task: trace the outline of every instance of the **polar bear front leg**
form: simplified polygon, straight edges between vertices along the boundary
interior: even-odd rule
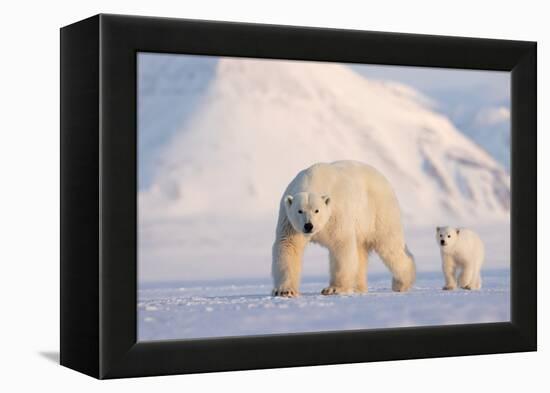
[[[324,295],[343,294],[352,294],[357,282],[357,277],[359,265],[358,251],[355,237],[349,237],[353,239],[343,242],[339,242],[330,249],[330,281],[329,286],[323,289],[321,293]]]
[[[447,256],[443,256],[442,266],[445,282],[445,286],[441,289],[446,290],[452,290],[456,289],[457,285],[456,280],[456,265],[454,260],[452,257],[445,255]]]
[[[272,296],[294,297],[299,295],[299,289],[301,270],[301,262],[306,243],[304,237],[298,235],[294,236],[287,236],[276,240],[273,246],[272,274],[274,283],[274,288],[272,292]]]

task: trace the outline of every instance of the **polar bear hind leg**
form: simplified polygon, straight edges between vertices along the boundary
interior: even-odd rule
[[[462,269],[458,280],[459,286],[463,289],[469,290],[473,289],[474,285],[475,279],[478,273],[476,270],[476,266],[472,264],[466,264]]]
[[[379,255],[392,274],[392,290],[398,292],[404,292],[409,290],[415,282],[416,274],[414,260],[412,255],[408,250],[406,246],[400,247],[393,247],[393,244],[385,244],[383,243],[376,248],[376,251]]]
[[[480,257],[477,264],[476,262],[476,269],[473,276],[471,288],[473,290],[477,290],[481,289],[482,284],[481,271],[481,266],[483,262],[483,256],[480,256]]]
[[[363,293],[368,292],[368,281],[367,277],[368,257],[368,252],[367,248],[363,245],[359,244],[358,247],[358,266],[357,273],[355,290],[359,293]]]
[[[481,276],[482,275],[478,272],[475,276],[472,283],[471,289],[473,290],[477,290],[481,289],[482,281]]]

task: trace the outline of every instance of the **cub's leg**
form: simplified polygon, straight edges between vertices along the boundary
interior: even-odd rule
[[[363,246],[359,244],[357,254],[358,252],[358,265],[356,283],[355,290],[360,293],[368,292],[368,275],[367,271],[368,267],[368,253],[367,249]]]
[[[321,293],[324,295],[341,294],[348,294],[353,293],[356,283],[359,265],[358,250],[355,236],[345,236],[346,241],[338,242],[329,249],[330,257],[330,282],[328,287],[323,289]]]
[[[477,290],[481,289],[482,284],[481,273],[481,268],[483,261],[483,253],[480,254],[482,255],[479,255],[475,265],[475,271],[474,269],[471,285],[471,289],[473,290]]]
[[[444,255],[442,264],[443,272],[445,280],[445,284],[442,290],[452,290],[456,289],[457,285],[456,278],[456,265],[454,260],[452,257]]]
[[[466,263],[463,267],[458,279],[458,285],[463,289],[470,290],[473,288],[475,273],[476,275],[476,266],[471,263]]]

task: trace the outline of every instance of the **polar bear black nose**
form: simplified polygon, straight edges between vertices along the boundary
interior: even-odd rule
[[[441,245],[445,245],[445,241],[443,240],[441,240],[440,243]]]
[[[312,231],[313,227],[314,226],[310,223],[306,223],[305,225],[304,223],[304,232],[306,233],[310,233]]]

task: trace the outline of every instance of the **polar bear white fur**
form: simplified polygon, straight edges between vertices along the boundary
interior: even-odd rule
[[[389,183],[384,176],[372,167],[355,161],[340,161],[332,163],[318,163],[302,171],[290,182],[281,199],[275,241],[273,247],[272,274],[274,282],[273,296],[296,297],[299,293],[302,256],[306,245],[311,241],[328,248],[330,256],[330,282],[328,287],[322,290],[323,295],[367,292],[367,264],[368,252],[375,250],[393,275],[392,287],[393,291],[407,291],[415,281],[415,261],[405,245],[398,201]]]
[[[470,290],[476,290],[481,288],[481,269],[484,259],[484,245],[481,239],[474,231],[464,228],[442,227],[436,227],[436,240],[440,248],[442,262],[442,266],[445,282],[444,290],[454,290],[457,286],[457,282],[456,275],[458,274],[458,284],[461,288]]]

